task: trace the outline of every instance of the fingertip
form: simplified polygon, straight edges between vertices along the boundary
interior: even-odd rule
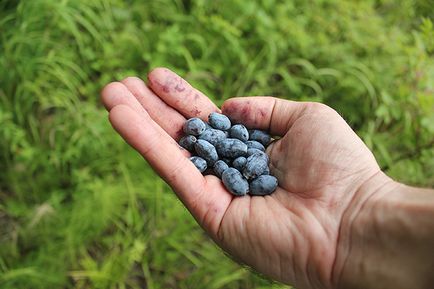
[[[129,76],[125,78],[120,82],[127,86],[130,85],[135,85],[139,84],[144,83],[144,81],[138,77],[134,76]]]
[[[206,119],[211,112],[220,111],[212,101],[200,91],[191,86],[187,81],[177,74],[167,68],[157,67],[152,70],[148,75],[148,87],[167,104],[182,114],[185,118],[196,117]]]
[[[149,102],[148,100],[153,96],[157,97],[155,95],[141,78],[134,76],[129,76],[121,81],[125,86],[134,96],[142,105],[146,110],[148,110]]]
[[[130,76],[125,78],[120,82],[125,85],[125,86],[139,102],[141,102],[145,96],[145,94],[152,93],[145,83],[141,78],[134,76]],[[142,106],[146,109],[145,104],[144,106],[142,102]]]
[[[137,113],[132,108],[127,105],[123,104],[119,104],[111,108],[109,112],[109,119],[110,123],[114,126],[116,130],[125,124],[132,124],[131,119],[134,119],[136,116],[139,121],[139,117]]]
[[[168,75],[172,75],[175,74],[174,72],[165,67],[158,67],[154,68],[148,73],[147,78],[149,82],[150,86],[151,85],[162,80],[168,76]]]
[[[126,90],[126,89],[125,85],[120,82],[115,81],[117,82],[112,82],[108,84],[101,90],[100,97],[101,100],[106,109],[109,111],[118,104],[119,104],[121,97],[125,94]]]

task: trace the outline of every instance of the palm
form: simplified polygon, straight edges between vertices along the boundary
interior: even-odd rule
[[[130,78],[107,86],[102,93],[104,103],[110,111],[110,120],[118,132],[147,159],[156,170],[171,186],[193,215],[216,242],[236,258],[263,273],[280,281],[289,282],[301,287],[320,288],[331,287],[333,263],[335,259],[338,234],[342,216],[358,186],[378,169],[370,152],[340,117],[325,105],[283,102],[278,106],[275,98],[255,98],[237,99],[226,102],[222,109],[225,114],[250,126],[268,130],[282,138],[272,144],[269,149],[271,171],[279,179],[279,187],[274,194],[264,197],[232,197],[225,189],[219,179],[213,176],[202,177],[176,145],[174,139],[179,138],[181,127],[186,118],[197,116],[205,119],[210,112],[219,110],[204,95],[190,87],[187,83],[168,70],[158,68],[149,75],[151,91],[138,78]],[[156,143],[164,148],[155,149]]]
[[[377,167],[369,151],[340,117],[330,109],[324,106],[314,104],[310,112],[305,112],[303,116],[294,121],[285,135],[273,144],[269,150],[272,171],[279,179],[279,188],[272,196],[264,198],[234,198],[228,208],[220,227],[220,237],[226,250],[265,274],[279,280],[287,282],[297,280],[301,287],[315,288],[325,284],[330,284],[340,222],[343,212],[360,182],[356,178],[362,170],[368,173]],[[307,272],[306,267],[310,268],[314,274]]]

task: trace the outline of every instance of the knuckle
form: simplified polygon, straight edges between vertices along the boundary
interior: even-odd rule
[[[322,103],[316,102],[309,102],[307,103],[306,104],[306,109],[308,112],[315,113],[336,113],[336,111],[332,108],[329,106]]]

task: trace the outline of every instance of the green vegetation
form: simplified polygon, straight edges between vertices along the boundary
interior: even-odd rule
[[[1,0],[0,8],[0,288],[288,288],[264,279],[231,261],[207,238],[167,186],[159,179],[138,154],[133,151],[112,131],[98,96],[103,84],[131,75],[143,77],[154,66],[167,66],[184,76],[220,104],[228,97],[244,95],[273,95],[289,99],[322,101],[339,111],[370,147],[388,174],[407,183],[426,186],[434,186],[434,37],[432,0],[302,1],[261,0],[256,1],[156,0],[151,1],[129,0]]]

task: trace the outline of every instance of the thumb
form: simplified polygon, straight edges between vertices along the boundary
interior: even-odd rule
[[[297,102],[271,97],[240,97],[236,98],[232,98],[225,101],[222,107],[222,112],[230,117],[234,123],[244,123],[247,127],[260,129],[268,131],[273,135],[283,136],[298,118],[312,110],[315,106],[320,104],[308,102]]]

